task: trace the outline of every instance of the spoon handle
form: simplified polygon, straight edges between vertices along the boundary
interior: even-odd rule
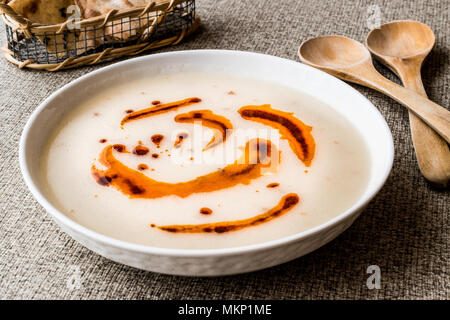
[[[353,81],[368,86],[389,96],[412,111],[449,143],[450,143],[450,112],[437,104],[415,92],[407,89],[385,78],[375,70],[371,70],[370,75],[367,73],[358,74],[359,81]]]
[[[409,115],[411,136],[416,154],[418,164],[421,171],[425,178],[431,182],[442,187],[446,187],[450,178],[450,150],[447,143],[431,128],[410,110]],[[405,70],[399,69],[399,75],[403,84],[408,89],[413,90],[422,96],[427,97],[422,81],[419,67],[414,70],[407,69]]]

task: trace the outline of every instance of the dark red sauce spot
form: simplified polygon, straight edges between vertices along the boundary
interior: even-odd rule
[[[217,233],[222,233],[226,232],[230,230],[230,227],[224,226],[218,226],[214,228],[214,231]]]
[[[177,138],[175,142],[174,141],[174,146],[175,148],[179,148],[181,145],[182,141],[188,137],[188,134],[186,133],[181,133]]]
[[[151,139],[154,144],[159,145],[164,138],[164,136],[160,134],[156,134],[152,136]]]
[[[108,186],[111,182],[112,181],[111,177],[105,175],[101,175],[96,173],[95,175],[94,173],[94,178],[95,178],[97,183],[103,186]]]
[[[141,145],[136,146],[133,150],[133,154],[135,154],[141,156],[146,155],[149,151],[150,150],[146,147]]]
[[[133,194],[140,194],[145,192],[145,189],[142,188],[136,185],[131,181],[129,179],[125,179],[124,182],[125,183],[129,186],[130,192]]]
[[[200,213],[204,215],[208,215],[212,214],[213,211],[209,208],[203,207],[205,208],[201,208],[200,211]]]
[[[267,188],[275,188],[279,186],[279,183],[271,183],[267,185]]]
[[[148,165],[144,164],[139,164],[138,166],[138,170],[143,171],[147,169],[148,169]]]
[[[113,146],[114,150],[115,150],[122,153],[122,152],[126,152],[126,146],[122,144],[116,144],[114,145]]]

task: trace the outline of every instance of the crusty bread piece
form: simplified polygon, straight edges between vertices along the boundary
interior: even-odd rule
[[[114,9],[119,10],[123,10],[132,9],[138,7],[145,7],[148,3],[153,2],[150,0],[74,0],[79,7],[84,18],[90,18],[103,15]],[[113,21],[108,23],[105,27],[105,36],[117,40],[127,41],[131,39],[148,27],[148,23],[139,22],[136,18],[132,19],[128,18],[123,18],[122,24],[120,21]]]
[[[105,14],[113,9],[119,10],[123,10],[130,9],[137,7],[146,6],[152,0],[75,0],[77,5],[80,7],[83,17],[88,18],[97,16]]]
[[[69,17],[67,10],[68,6],[75,5],[75,0],[12,0],[9,4],[17,13],[35,23],[48,25],[64,23]],[[89,46],[94,47],[94,42],[91,40],[85,40],[85,38],[92,38],[90,33],[86,33],[87,37],[85,37],[85,33],[78,30],[70,30],[72,31],[56,35],[51,33],[41,34],[37,34],[38,39],[44,44],[49,52],[56,53],[58,57],[63,57],[66,55],[66,51],[71,51],[77,48],[77,54],[80,54],[86,51],[86,42]]]
[[[49,25],[63,23],[68,18],[67,13],[67,7],[75,4],[74,0],[14,0],[9,2],[9,6],[13,8],[17,13],[33,22],[43,24],[47,24]]]

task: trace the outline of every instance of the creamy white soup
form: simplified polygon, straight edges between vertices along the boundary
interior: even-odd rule
[[[370,178],[370,157],[363,138],[352,124],[334,109],[298,90],[263,81],[222,75],[184,73],[135,80],[109,88],[89,97],[80,97],[81,101],[63,120],[53,134],[42,158],[42,170],[50,199],[55,206],[76,222],[99,233],[129,242],[167,248],[205,249],[234,247],[264,242],[295,234],[319,225],[352,207],[364,192]]]

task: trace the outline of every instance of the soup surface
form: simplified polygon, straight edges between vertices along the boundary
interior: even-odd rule
[[[298,90],[263,81],[222,75],[184,73],[139,79],[115,86],[88,97],[81,97],[80,103],[65,118],[54,132],[44,153],[41,163],[48,194],[54,205],[72,219],[90,229],[117,239],[158,247],[200,249],[235,247],[277,239],[301,232],[323,223],[350,208],[364,192],[370,178],[370,158],[363,139],[350,122],[330,107]]]

